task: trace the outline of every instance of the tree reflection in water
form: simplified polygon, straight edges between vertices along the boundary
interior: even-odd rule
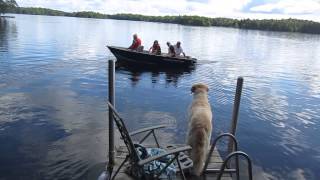
[[[15,21],[11,21],[11,20],[6,18],[0,17],[0,48],[1,46],[0,52],[7,52],[9,48],[8,49],[9,44],[8,42],[8,38],[16,38],[17,34],[17,27],[15,23]]]

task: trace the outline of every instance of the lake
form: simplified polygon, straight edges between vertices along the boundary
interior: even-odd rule
[[[93,172],[101,170],[107,160],[107,62],[115,57],[106,49],[106,45],[129,46],[133,33],[138,33],[145,47],[149,48],[156,38],[165,52],[167,48],[164,44],[168,41],[173,43],[180,40],[186,54],[195,57],[199,60],[196,66],[191,70],[153,69],[142,67],[116,67],[116,107],[123,116],[130,130],[158,124],[168,124],[169,128],[159,131],[162,143],[184,143],[187,129],[187,109],[192,99],[190,89],[193,83],[203,82],[209,85],[209,99],[214,112],[214,138],[222,132],[229,132],[237,76],[245,77],[237,133],[240,149],[249,154],[253,161],[255,179],[320,179],[320,147],[320,69],[320,35],[258,31],[215,27],[194,27],[159,23],[44,16],[16,15],[14,19],[1,20],[0,35],[0,179],[88,179]]]

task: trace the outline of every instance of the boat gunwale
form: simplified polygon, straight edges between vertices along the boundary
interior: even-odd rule
[[[115,46],[107,46],[110,50],[111,52],[111,49],[114,49],[127,52],[130,53],[141,54],[149,56],[154,56],[163,58],[167,58],[171,60],[172,61],[181,61],[194,63],[198,60],[195,58],[193,58],[189,57],[191,58],[181,57],[175,57],[165,56],[165,54],[163,53],[160,55],[155,54],[151,54],[147,51],[144,50],[141,52],[133,50],[131,50],[127,48]]]

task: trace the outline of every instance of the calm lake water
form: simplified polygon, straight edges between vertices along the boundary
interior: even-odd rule
[[[180,40],[186,53],[199,59],[197,66],[193,69],[184,71],[174,70],[122,67],[116,68],[116,105],[126,120],[130,130],[164,123],[170,126],[161,132],[161,142],[184,143],[187,126],[187,108],[192,99],[190,88],[193,83],[200,82],[206,83],[210,86],[209,97],[214,113],[214,136],[229,129],[237,76],[244,76],[244,86],[237,133],[241,149],[249,154],[253,160],[256,179],[320,179],[320,173],[320,42],[320,36],[295,33],[284,33],[244,30],[213,27],[194,27],[156,23],[39,16],[17,15],[14,19],[1,20],[0,30],[0,179],[90,179],[91,175],[102,168],[107,158],[107,61],[115,57],[104,47],[108,45],[129,46],[132,34],[138,32],[148,49],[156,38],[166,52],[165,42]]]

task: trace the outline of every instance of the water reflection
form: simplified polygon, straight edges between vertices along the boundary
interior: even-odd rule
[[[10,84],[8,83],[14,82],[15,78],[10,76],[10,74],[12,71],[14,62],[13,62],[11,57],[8,53],[8,52],[11,47],[14,48],[16,47],[14,45],[10,46],[11,42],[17,38],[17,33],[18,29],[16,25],[15,21],[14,21],[10,19],[0,18],[0,89],[2,90]],[[1,90],[0,92],[0,97],[1,95]],[[9,81],[7,80],[10,79]]]
[[[46,106],[39,106],[32,104],[32,100],[22,93],[11,93],[0,97],[0,156],[0,179],[24,179],[26,176],[29,179],[40,179],[43,160],[47,155],[50,143],[51,143],[71,135],[58,125],[54,123],[55,119],[53,119],[56,109]]]
[[[200,60],[196,67],[184,69],[117,65],[116,74],[116,106],[126,121],[129,130],[135,130],[147,126],[165,123],[170,126],[160,132],[163,143],[184,143],[187,129],[187,109],[192,99],[190,88],[193,83],[202,81],[210,86],[209,99],[214,111],[214,133],[229,130],[236,78],[243,75],[245,79],[237,134],[242,150],[248,152],[261,173],[255,179],[262,177],[269,179],[316,179],[319,175],[320,150],[319,137],[320,65],[320,36],[312,35],[242,30],[229,28],[180,26],[171,24],[59,17],[16,15],[16,18],[0,22],[0,142],[0,179],[19,179],[23,175],[25,179],[91,179],[91,169],[101,168],[106,160],[107,134],[106,108],[107,88],[107,60],[115,57],[107,50],[104,44],[126,46],[130,43],[132,33],[139,33],[145,45],[152,43],[155,38],[153,29],[157,29],[157,39],[161,42],[182,40],[184,51]],[[21,173],[15,176],[16,170]]]
[[[196,68],[196,66],[182,67],[174,67],[150,66],[140,65],[142,64],[136,65],[137,64],[128,63],[120,61],[116,61],[116,72],[129,74],[130,78],[132,87],[135,87],[139,82],[141,78],[144,74],[150,74],[152,84],[156,84],[160,82],[163,75],[166,83],[166,86],[172,85],[177,88],[180,78],[181,78],[185,75],[191,74]]]
[[[11,39],[15,39],[17,36],[17,27],[15,21],[11,20],[13,19],[0,18],[0,53],[1,60],[3,60],[7,59],[6,58],[2,52],[4,52],[8,51],[10,43],[9,45],[9,43]],[[1,61],[0,62],[1,64]]]

